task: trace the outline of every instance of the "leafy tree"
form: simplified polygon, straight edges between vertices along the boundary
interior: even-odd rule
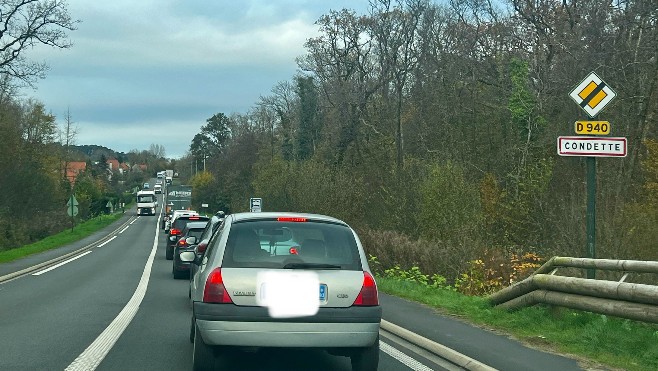
[[[299,118],[299,126],[296,137],[296,159],[303,160],[310,158],[315,151],[320,139],[321,129],[319,118],[319,97],[312,77],[296,76],[297,88],[297,93],[299,97],[299,105],[300,109]]]
[[[229,131],[230,122],[229,118],[223,113],[218,113],[206,120],[207,124],[202,127],[201,132],[208,146],[209,154],[212,155],[220,153],[224,147],[225,147],[230,136],[230,129]]]

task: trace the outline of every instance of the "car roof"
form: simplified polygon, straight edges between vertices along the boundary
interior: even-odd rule
[[[182,215],[198,215],[198,213],[197,211],[189,210],[174,210],[172,214],[173,215],[177,216]]]
[[[242,213],[230,214],[234,222],[238,222],[252,220],[267,219],[271,219],[283,217],[294,218],[303,218],[310,219],[316,221],[329,222],[346,225],[348,224],[341,220],[325,215],[305,213],[283,212],[244,212]]]
[[[201,229],[201,230],[205,229],[205,228],[208,223],[208,221],[193,221],[195,222],[191,222],[187,223],[184,229],[184,230],[193,229]]]
[[[202,215],[194,214],[196,215],[182,215],[176,218],[176,221],[181,220],[187,220],[202,221],[206,222],[211,219],[210,218],[206,216]]]

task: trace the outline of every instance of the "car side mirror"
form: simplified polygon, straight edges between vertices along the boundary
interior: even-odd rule
[[[192,245],[196,244],[196,237],[194,236],[189,236],[191,237],[187,237],[186,242],[188,245]]]
[[[190,251],[184,251],[179,254],[180,260],[182,262],[186,262],[191,263],[197,265],[199,265],[199,259],[198,261],[197,256],[194,252]]]

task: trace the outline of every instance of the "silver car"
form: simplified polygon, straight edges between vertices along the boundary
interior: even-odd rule
[[[327,216],[309,214],[261,212],[228,215],[223,224],[211,240],[204,255],[198,256],[193,252],[182,252],[179,259],[198,265],[197,272],[191,281],[192,316],[190,338],[194,343],[193,370],[212,370],[225,347],[309,347],[326,349],[333,355],[350,356],[353,370],[377,370],[379,358],[379,331],[381,315],[376,284],[357,234],[344,222]]]

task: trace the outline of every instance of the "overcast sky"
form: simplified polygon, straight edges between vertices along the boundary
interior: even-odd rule
[[[193,137],[214,113],[244,113],[255,104],[261,95],[267,95],[277,82],[291,79],[298,69],[294,59],[304,54],[304,41],[317,35],[316,19],[334,9],[351,8],[363,15],[368,8],[368,0],[118,0],[107,1],[68,0],[69,14],[82,22],[69,35],[74,47],[66,50],[39,48],[29,51],[28,58],[46,62],[50,67],[47,77],[36,83],[36,90],[25,90],[25,95],[43,102],[62,125],[68,108],[78,129],[76,143],[101,145],[120,152],[149,149],[151,144],[164,145],[168,157],[177,158],[185,154]]]

